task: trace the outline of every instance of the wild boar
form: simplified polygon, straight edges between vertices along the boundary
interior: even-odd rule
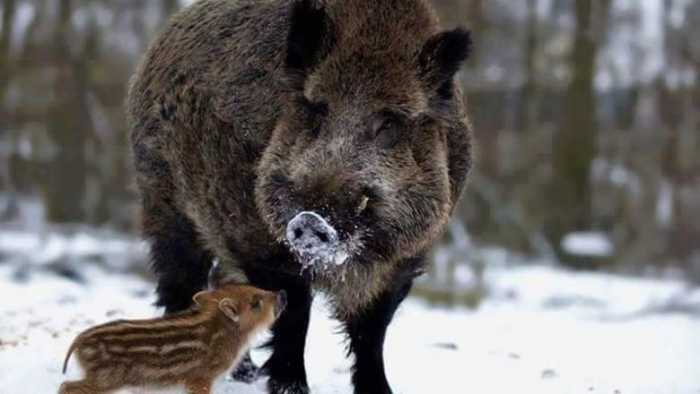
[[[455,75],[469,55],[470,33],[462,28],[441,32],[436,15],[427,0],[201,0],[177,14],[150,46],[132,81],[128,102],[133,155],[142,204],[144,236],[151,241],[152,266],[158,278],[159,303],[170,313],[189,307],[191,296],[205,286],[213,258],[220,261],[220,276],[270,290],[285,289],[289,306],[273,328],[272,354],[263,367],[271,393],[308,393],[304,352],[313,289],[325,292],[349,337],[349,348],[356,358],[352,379],[357,394],[392,393],[384,373],[383,340],[394,313],[425,266],[424,255],[444,229],[464,187],[471,165],[471,131],[462,94],[455,81]]]

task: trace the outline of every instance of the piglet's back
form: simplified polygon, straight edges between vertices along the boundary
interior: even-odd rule
[[[154,382],[170,382],[185,374],[190,374],[199,369],[207,368],[209,348],[219,323],[217,313],[201,309],[193,309],[183,313],[159,319],[139,320],[122,320],[109,323],[89,329],[76,339],[75,349],[77,357],[86,374],[108,374],[112,377],[98,376],[135,385]],[[234,346],[235,338],[224,335],[217,339],[227,342],[229,346]]]

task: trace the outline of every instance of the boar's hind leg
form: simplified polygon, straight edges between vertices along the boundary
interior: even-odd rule
[[[272,338],[266,345],[272,348],[273,352],[262,368],[261,373],[269,376],[268,387],[270,394],[307,394],[309,391],[304,363],[304,353],[306,337],[309,323],[312,296],[310,285],[296,279],[280,277],[250,272],[248,276],[252,283],[260,287],[272,290],[279,290],[284,289],[287,293],[287,307],[272,328]]]
[[[408,261],[404,262],[405,271],[400,272],[391,282],[391,287],[385,290],[383,294],[364,310],[359,311],[355,316],[348,318],[345,324],[346,330],[350,339],[348,351],[355,354],[355,361],[352,380],[356,394],[391,394],[392,392],[385,375],[383,355],[383,349],[386,331],[393,318],[395,312],[410,291],[413,281],[417,274],[415,267],[422,262],[421,258],[414,261]]]
[[[142,216],[144,236],[151,241],[151,264],[158,281],[157,292],[157,305],[165,307],[167,313],[179,312],[191,306],[193,295],[206,287],[208,274],[212,263],[212,256],[199,245],[193,222],[176,208],[172,197],[175,191],[168,164],[160,157],[137,145],[134,150],[136,161],[137,178],[141,191],[143,209]]]
[[[162,216],[154,219],[157,223],[149,229],[144,229],[151,240],[151,251],[152,267],[158,279],[157,293],[158,297],[157,304],[166,308],[166,313],[178,312],[191,306],[193,295],[206,287],[208,274],[212,263],[212,256],[201,248],[197,243],[195,230],[192,222],[183,215],[165,206],[155,211]]]

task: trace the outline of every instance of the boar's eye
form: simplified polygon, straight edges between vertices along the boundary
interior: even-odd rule
[[[379,147],[386,149],[392,149],[400,140],[403,123],[399,115],[387,112],[381,114],[373,123],[372,127],[375,140]]]
[[[325,102],[319,101],[312,101],[304,97],[301,101],[301,105],[303,106],[306,117],[306,128],[311,136],[316,137],[319,135],[323,119],[328,115],[328,106]]]
[[[308,130],[309,134],[313,137],[315,138],[319,136],[320,132],[320,124],[313,124]]]

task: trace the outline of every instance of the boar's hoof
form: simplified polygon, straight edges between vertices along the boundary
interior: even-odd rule
[[[260,369],[251,359],[248,353],[230,375],[236,381],[244,383],[250,384],[256,381],[260,376]]]

